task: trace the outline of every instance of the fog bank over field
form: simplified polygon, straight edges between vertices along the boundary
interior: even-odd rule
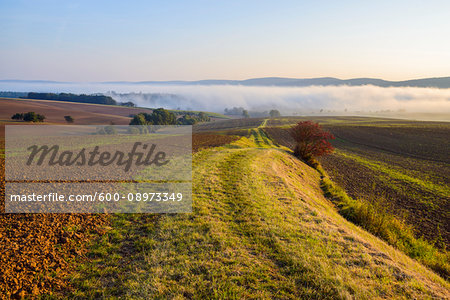
[[[346,112],[404,111],[414,113],[450,113],[450,89],[407,87],[379,87],[370,85],[360,86],[319,86],[297,87],[266,87],[231,85],[149,85],[97,83],[32,83],[0,82],[0,91],[92,93],[102,93],[110,95],[118,101],[132,101],[141,107],[162,107],[172,109],[187,109],[223,112],[225,108],[240,107],[253,111],[265,111],[275,108],[288,115],[295,113],[306,114],[319,111]],[[160,94],[150,97],[144,94]]]

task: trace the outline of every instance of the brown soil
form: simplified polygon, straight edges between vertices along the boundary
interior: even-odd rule
[[[85,259],[84,254],[91,238],[103,232],[108,222],[108,215],[80,214],[4,214],[5,188],[4,158],[0,158],[0,288],[0,299],[34,297],[41,294],[56,293],[70,289],[70,284],[66,277],[72,269],[76,267],[76,262]],[[4,153],[4,139],[0,137],[0,152]],[[4,126],[0,126],[0,132],[4,133]]]
[[[109,222],[108,215],[100,214],[4,214],[5,191],[4,158],[0,158],[0,287],[0,299],[33,297],[44,294],[55,293],[60,296],[65,294],[71,287],[68,277],[79,261],[88,259],[85,255],[90,241],[104,232]],[[193,152],[197,151],[202,148],[220,146],[229,143],[239,138],[234,136],[211,134],[193,134]],[[4,139],[0,137],[0,148],[3,153]],[[4,137],[4,126],[0,126],[0,131]]]
[[[193,134],[192,139],[192,144],[193,152],[196,152],[203,148],[217,147],[222,146],[226,144],[228,144],[238,139],[238,137],[234,136],[225,135],[213,134]]]
[[[246,128],[248,129],[251,128],[259,127],[264,120],[264,118],[244,118],[242,119],[238,119],[222,120],[220,121],[203,123],[195,125],[193,129],[195,133],[196,132],[209,132],[229,130],[243,129]]]
[[[66,123],[64,116],[69,115],[75,119],[74,124],[86,125],[105,124],[111,124],[111,122],[117,125],[128,125],[131,119],[129,115],[144,112],[149,112],[149,109],[134,108],[106,105],[87,104],[81,103],[41,100],[21,100],[4,98],[0,98],[0,104],[2,108],[0,111],[0,121],[7,121],[11,122],[11,116],[16,113],[22,113],[32,111],[45,116],[45,123]]]
[[[325,127],[337,137],[332,143],[337,148],[370,160],[384,163],[400,170],[407,175],[441,185],[448,185],[450,181],[450,169],[448,161],[450,126],[446,124],[412,123],[400,126],[342,126],[330,125]],[[334,154],[320,159],[321,164],[334,181],[345,189],[348,194],[355,198],[361,198],[371,201],[381,201],[398,217],[403,218],[415,228],[418,236],[423,236],[431,242],[437,242],[437,247],[444,247],[450,243],[450,225],[447,207],[450,202],[450,197],[444,197],[430,192],[408,182],[393,179],[382,173],[371,169],[351,159]],[[286,128],[274,127],[263,128],[268,135],[278,143],[292,149],[295,143]]]

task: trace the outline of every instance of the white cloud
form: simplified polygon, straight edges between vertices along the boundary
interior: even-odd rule
[[[179,101],[160,99],[152,103],[139,97],[121,100],[130,100],[141,106],[147,107],[184,108],[221,112],[226,108],[241,106],[247,109],[261,111],[276,108],[285,113],[302,112],[309,112],[320,109],[342,111],[346,109],[350,112],[358,111],[405,110],[409,112],[427,112],[450,113],[450,89],[402,87],[395,87],[385,88],[373,86],[321,86],[299,87],[258,87],[223,85],[206,86],[194,85],[149,85],[72,83],[74,84],[39,84],[9,83],[2,82],[0,86],[0,90],[87,93],[104,93],[110,91],[121,93],[135,92],[150,93],[166,93],[178,95],[182,97]]]

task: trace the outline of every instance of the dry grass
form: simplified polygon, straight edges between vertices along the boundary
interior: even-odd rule
[[[319,173],[283,151],[258,147],[253,142],[253,148],[218,148],[199,151],[194,157],[194,184],[193,214],[163,215],[158,217],[134,215],[116,216],[113,229],[93,245],[92,261],[81,266],[80,271],[73,279],[79,288],[73,296],[81,297],[176,298],[242,298],[246,299],[351,298],[443,298],[449,293],[449,285],[441,278],[404,254],[341,217],[321,192]]]

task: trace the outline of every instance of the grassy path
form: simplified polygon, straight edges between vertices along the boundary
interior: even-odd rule
[[[263,129],[266,126],[268,119],[264,119],[260,125],[256,128],[249,129],[249,137],[243,137],[238,141],[231,144],[236,145],[240,147],[249,148],[281,148],[287,150],[287,148],[283,147],[273,142],[273,140],[269,137],[267,135]]]
[[[264,121],[259,128],[252,129],[250,137],[242,139],[227,147],[202,150],[193,156],[193,214],[141,215],[113,215],[112,228],[91,247],[90,260],[82,265],[72,279],[75,288],[74,297],[89,298],[160,298],[271,299],[326,298],[339,299],[356,297],[362,299],[393,297],[410,298],[444,297],[449,291],[448,283],[421,265],[365,231],[343,219],[324,197],[319,185],[320,177],[318,173],[273,144],[263,131]]]

